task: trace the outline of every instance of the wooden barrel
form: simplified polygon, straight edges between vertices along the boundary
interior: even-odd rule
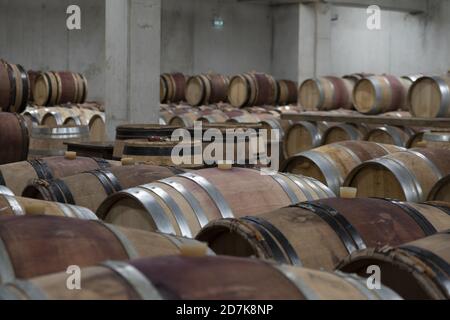
[[[287,159],[303,151],[306,151],[320,146],[322,141],[322,136],[324,132],[329,126],[329,124],[325,122],[317,123],[301,121],[299,122],[295,122],[287,129],[283,143],[285,156]]]
[[[441,201],[450,203],[450,174],[448,174],[437,182],[433,187],[430,192],[428,196],[428,200],[431,201]]]
[[[374,142],[386,144],[395,145],[401,147],[406,147],[409,140],[414,132],[412,129],[408,128],[403,129],[399,127],[389,126],[384,126],[378,127],[369,131],[364,138],[364,140]]]
[[[323,133],[321,145],[325,145],[335,143],[343,141],[356,141],[363,140],[369,129],[368,127],[363,124],[359,125],[342,123],[332,125]]]
[[[301,85],[299,91],[299,103],[308,110],[330,110],[342,108],[348,109],[352,109],[353,105],[352,98],[352,92],[354,84],[353,82],[347,79],[329,76],[327,77],[314,78],[304,81]]]
[[[0,160],[0,165],[15,162],[26,160],[28,155],[29,141],[28,131],[25,119],[20,115],[13,113],[8,113],[0,112],[0,143],[1,147]]]
[[[194,111],[196,110],[192,110],[192,111],[177,115],[177,116],[172,117],[169,123],[170,126],[174,126],[186,128],[192,128],[194,125],[195,121],[196,121],[201,117],[201,113]]]
[[[408,95],[408,99],[410,107],[410,111],[413,116],[421,118],[431,118],[450,117],[450,76],[434,76],[432,77],[423,77],[417,80],[411,87]]]
[[[125,140],[136,139],[145,139],[153,137],[171,137],[174,131],[180,127],[176,126],[160,125],[146,124],[128,124],[124,125],[117,126],[116,131],[116,138],[115,140],[113,156],[120,159],[122,157]]]
[[[56,179],[86,171],[100,169],[105,169],[118,164],[113,161],[107,161],[102,159],[83,157],[77,157],[74,159],[63,157],[48,157],[48,158],[25,161],[8,164],[0,165],[0,185],[4,185],[11,189],[14,194],[20,195],[28,183],[29,180],[34,179],[38,179],[51,180]]]
[[[193,237],[204,226],[210,221],[218,219],[251,214],[258,214],[308,199],[315,199],[332,196],[332,192],[326,187],[313,179],[280,174],[266,175],[257,170],[234,167],[228,170],[222,170],[217,168],[205,169],[187,173],[146,185],[125,190],[108,197],[101,205],[97,211],[97,215],[109,223],[141,229]]]
[[[44,72],[38,75],[35,80],[33,92],[34,94],[34,102],[40,106],[52,106],[67,103],[83,103],[86,101],[87,93],[87,80],[83,75],[67,71],[61,72]]]
[[[186,78],[184,74],[180,73],[165,73],[160,76],[160,91],[161,97],[160,99],[161,103],[177,103],[185,100]]]
[[[450,215],[438,208],[430,205],[396,202],[391,200],[358,198],[354,199],[332,198],[303,203],[255,216],[249,216],[236,219],[223,219],[211,222],[199,232],[196,239],[205,242],[217,255],[226,255],[274,260],[278,263],[297,265],[317,269],[333,270],[338,262],[357,250],[388,245],[398,245],[422,238],[450,227]]]
[[[141,185],[153,182],[160,179],[168,178],[174,175],[185,172],[184,170],[173,167],[164,167],[148,165],[133,165],[129,166],[119,166],[106,169],[101,169],[93,170],[54,180],[48,180],[38,179],[30,182],[25,188],[22,193],[23,197],[63,203],[85,207],[95,212],[102,201],[112,194],[119,191]]]
[[[450,150],[450,130],[441,129],[439,130],[432,130],[423,134],[423,140],[427,148],[438,148]]]
[[[325,184],[337,194],[339,194],[340,187],[344,184],[344,180],[353,169],[369,160],[381,157],[391,153],[404,150],[405,149],[394,146],[362,141],[344,141],[320,147],[312,150],[303,152],[287,160],[281,171],[313,177]]]
[[[0,109],[3,111],[21,113],[26,107],[30,93],[30,86],[28,74],[21,65],[11,64],[0,59]]]
[[[246,73],[238,75],[231,77],[228,94],[228,100],[233,106],[239,108],[247,106],[275,105],[278,97],[278,87],[275,79],[270,75],[262,73]]]
[[[277,105],[283,106],[291,104],[296,104],[298,100],[298,86],[297,82],[288,80],[279,80],[277,81],[278,85],[278,89],[279,91]]]
[[[192,240],[177,238],[160,234],[143,232],[138,230],[130,230],[105,224],[99,221],[84,220],[52,216],[30,216],[26,217],[10,216],[0,217],[0,238],[2,242],[1,251],[2,256],[0,272],[0,283],[5,283],[16,279],[25,279],[57,272],[65,272],[69,266],[76,265],[80,267],[89,266],[108,260],[121,260],[134,259],[139,257],[165,255],[178,253],[183,242],[192,243]]]
[[[140,259],[129,262],[111,261],[81,270],[82,289],[78,290],[68,290],[65,286],[67,274],[63,273],[50,275],[32,279],[28,281],[18,281],[0,287],[0,299],[13,300],[180,300],[231,300],[235,301],[270,300],[397,300],[402,299],[385,285],[379,290],[367,290],[365,278],[338,272],[333,273],[290,266],[272,264],[265,261],[239,258],[206,256],[200,257],[177,256]],[[270,314],[269,308],[262,306],[254,306],[249,309],[254,310],[255,314]],[[33,290],[27,290],[23,288],[33,288]]]
[[[219,110],[214,110],[214,111],[208,114],[205,114],[198,118],[197,121],[201,121],[203,123],[222,123],[226,122],[229,118],[225,113]]]
[[[157,138],[140,139],[126,140],[124,145],[123,156],[125,158],[130,158],[139,163],[142,163],[159,166],[180,166],[186,168],[197,167],[203,165],[202,145],[202,141],[173,141]]]
[[[89,128],[86,126],[60,126],[52,127],[42,126],[32,127],[30,139],[29,156],[28,154],[29,159],[38,158],[49,156],[59,156],[64,155],[67,150],[67,146],[63,143],[68,142],[85,142],[89,140]]]
[[[409,88],[411,85],[409,81],[395,76],[387,75],[382,76],[374,76],[360,80],[355,86],[353,92],[353,99],[356,110],[364,114],[378,114],[404,108],[407,106],[407,95]]]
[[[357,188],[357,195],[361,197],[379,197],[397,199],[406,201],[417,202],[425,201],[429,193],[436,182],[446,175],[450,173],[450,164],[447,159],[450,157],[450,150],[425,148],[427,149],[416,148],[391,154],[381,158],[367,161],[354,168],[348,175],[345,182],[345,186],[349,186]]]
[[[449,285],[450,273],[450,231],[446,231],[393,248],[391,247],[379,249],[368,249],[356,252],[344,260],[338,267],[342,271],[354,274],[358,274],[363,277],[368,277],[367,268],[371,265],[377,265],[380,269],[382,286],[388,286],[394,290],[405,299],[414,300],[426,300],[431,299],[446,300],[450,300],[450,289]]]
[[[45,215],[65,217],[88,220],[98,220],[98,219],[94,212],[87,208],[73,205],[28,198],[29,197],[19,197],[9,194],[4,193],[2,192],[0,196],[0,216],[11,216],[13,215],[18,216]],[[1,186],[2,189],[6,187]]]
[[[227,76],[216,74],[202,74],[189,78],[186,85],[186,99],[187,103],[193,106],[198,106],[212,103],[225,102],[227,101],[228,88],[229,84],[229,80]]]

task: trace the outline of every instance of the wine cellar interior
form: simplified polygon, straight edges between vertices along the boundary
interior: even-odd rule
[[[0,300],[450,300],[450,18],[450,1],[442,0],[70,0],[0,0],[0,289]]]

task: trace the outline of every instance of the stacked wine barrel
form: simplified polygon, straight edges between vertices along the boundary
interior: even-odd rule
[[[186,82],[186,76],[181,73],[165,73],[160,76],[160,103],[177,103],[185,100]]]
[[[30,93],[30,83],[28,74],[22,66],[17,64],[12,64],[0,59],[0,107],[1,111],[21,113],[26,107]]]

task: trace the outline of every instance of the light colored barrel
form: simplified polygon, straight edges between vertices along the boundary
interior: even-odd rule
[[[328,124],[324,122],[320,125],[315,123],[309,122],[302,122],[296,122],[289,127],[286,132],[284,140],[284,150],[286,158],[291,157],[301,152],[309,150],[321,146],[323,132],[328,128]]]
[[[25,70],[21,65],[12,64],[0,59],[0,109],[1,111],[21,113],[26,107],[30,94],[30,85],[28,73]]]
[[[382,76],[374,76],[360,80],[355,86],[353,92],[353,99],[356,109],[363,114],[378,114],[405,108],[407,105],[407,97],[408,91],[411,85],[410,81],[395,76],[387,75]]]
[[[450,76],[434,76],[432,77],[423,77],[417,80],[411,87],[408,96],[410,111],[415,117],[424,118],[431,118],[450,117]]]
[[[189,78],[186,85],[186,100],[190,105],[194,106],[198,106],[206,104],[222,102],[227,102],[228,96],[227,98],[228,93],[229,79],[225,76],[217,74],[204,74]]]
[[[363,124],[359,125],[342,123],[340,124],[336,124],[329,127],[323,134],[321,145],[325,145],[330,144],[342,141],[354,141],[363,140],[369,129],[368,127]]]
[[[398,127],[390,126],[380,126],[382,127],[375,128],[371,130],[365,135],[364,140],[379,143],[395,145],[401,147],[406,147],[410,138],[414,134],[413,130],[407,128],[403,129]]]
[[[288,80],[278,80],[279,93],[278,98],[277,104],[281,106],[283,106],[291,104],[296,104],[298,99],[298,86],[297,82]]]
[[[161,103],[178,103],[185,100],[186,80],[186,76],[181,73],[165,73],[160,76],[160,92],[162,95],[160,98]]]
[[[278,97],[278,86],[274,78],[268,74],[260,73],[247,73],[238,75],[231,77],[228,95],[229,102],[235,107],[239,108],[247,106],[275,105]]]

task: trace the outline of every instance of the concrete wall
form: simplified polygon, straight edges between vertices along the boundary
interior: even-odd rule
[[[44,70],[69,70],[85,74],[89,83],[89,99],[103,101],[104,95],[104,35],[105,31],[104,16],[104,0],[0,0],[0,56],[8,61],[21,64],[27,69]],[[66,27],[66,8],[72,4],[80,5],[82,12],[82,30],[68,31]]]
[[[178,70],[188,74],[194,74],[211,71],[227,74],[233,74],[252,70],[271,72],[272,50],[272,19],[270,6],[239,3],[235,0],[163,0],[162,33],[161,47],[162,71],[167,72]],[[212,27],[212,19],[216,14],[224,19],[225,25],[223,29],[219,30]]]

